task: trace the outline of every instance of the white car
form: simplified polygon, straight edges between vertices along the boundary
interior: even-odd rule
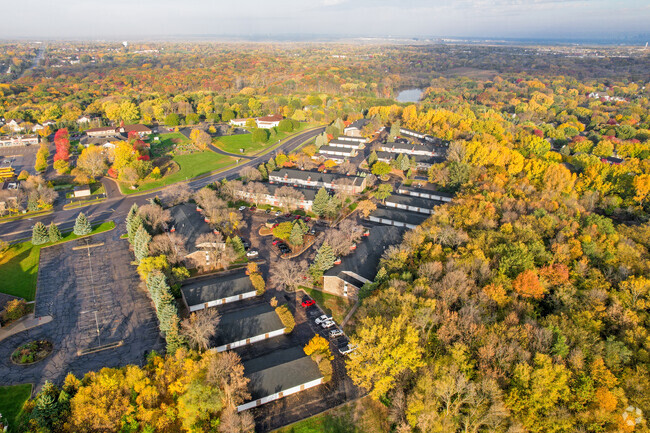
[[[259,253],[255,250],[251,250],[246,253],[246,256],[250,258],[257,257]]]
[[[334,321],[332,320],[327,320],[320,325],[325,329],[331,328],[331,327],[336,325]]]
[[[315,319],[315,323],[318,325],[322,323],[332,319],[333,318],[326,316],[328,315],[321,315],[321,316]]]
[[[344,334],[342,330],[337,328],[338,329],[334,329],[329,332],[329,335],[331,338],[335,338],[343,335]]]
[[[351,345],[349,344],[345,346],[339,348],[339,352],[343,355],[346,355],[354,351],[357,347],[356,345]]]
[[[240,206],[238,210],[241,211],[243,211],[248,207],[244,206]]]

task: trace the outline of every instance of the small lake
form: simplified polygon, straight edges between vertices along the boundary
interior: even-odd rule
[[[396,98],[397,101],[402,103],[417,102],[419,101],[423,93],[423,89],[414,88],[410,89],[403,90],[399,92]]]

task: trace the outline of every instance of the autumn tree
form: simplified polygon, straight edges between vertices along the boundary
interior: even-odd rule
[[[201,351],[207,350],[209,346],[210,341],[216,334],[220,318],[216,309],[206,308],[190,314],[190,316],[181,322],[181,331],[189,342],[191,347]]]

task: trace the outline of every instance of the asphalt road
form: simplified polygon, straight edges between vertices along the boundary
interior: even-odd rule
[[[47,225],[53,221],[57,224],[62,231],[69,230],[74,226],[75,219],[80,211],[84,212],[92,222],[112,220],[119,224],[126,216],[133,203],[144,204],[151,198],[161,193],[161,190],[137,196],[122,196],[114,185],[107,188],[108,199],[95,205],[69,210],[58,210],[51,214],[40,217],[28,218],[5,223],[0,225],[0,239],[11,242],[23,239],[30,238],[33,225],[37,222],[41,222]],[[191,189],[197,190],[207,185],[223,179],[235,179],[242,168],[249,166],[256,167],[278,153],[288,153],[294,150],[306,141],[322,133],[326,129],[322,127],[297,134],[289,139],[272,152],[259,156],[231,169],[215,174],[189,181],[188,184]],[[106,185],[115,183],[109,181],[103,181]]]

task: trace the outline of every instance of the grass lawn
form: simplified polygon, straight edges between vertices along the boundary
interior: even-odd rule
[[[227,152],[235,154],[241,154],[240,149],[244,149],[243,155],[248,155],[258,153],[264,149],[273,147],[278,141],[314,125],[306,123],[300,123],[299,128],[289,133],[283,132],[278,132],[275,138],[266,143],[257,143],[252,141],[252,134],[242,134],[218,137],[215,146]]]
[[[389,431],[390,426],[384,421],[376,422],[372,422],[374,418],[386,418],[386,410],[381,403],[373,400],[367,396],[358,400],[350,402],[322,413],[300,421],[292,425],[275,430],[271,433],[364,433],[374,431]],[[364,414],[360,418],[359,414]]]
[[[32,384],[20,384],[22,385],[8,386],[0,386],[0,412],[10,425],[9,432],[18,431],[11,428],[15,425],[15,418],[20,412],[24,403],[31,396]]]
[[[186,138],[182,133],[178,132],[172,132],[158,135],[156,136],[160,139],[156,142],[153,138],[149,140],[151,156],[155,158],[161,156],[165,154],[173,149],[175,145],[180,145],[189,143],[189,139]]]
[[[351,300],[347,299],[323,292],[322,291],[301,286],[300,288],[304,290],[310,297],[316,301],[326,314],[331,315],[334,320],[335,321],[340,324],[354,304]]]
[[[233,158],[210,151],[203,151],[189,154],[173,156],[173,160],[180,166],[180,170],[170,175],[157,180],[146,181],[140,184],[136,190],[131,189],[123,183],[120,183],[120,189],[123,194],[131,194],[161,187],[174,183],[190,179],[212,171],[223,169],[236,161]]]
[[[0,292],[24,298],[28,301],[34,300],[37,282],[40,253],[41,248],[54,245],[50,243],[34,247],[30,241],[20,243],[11,245],[9,249],[4,253],[0,259]],[[112,221],[93,226],[92,235],[110,230],[115,227],[115,223]],[[69,232],[56,244],[70,241],[81,237]]]

